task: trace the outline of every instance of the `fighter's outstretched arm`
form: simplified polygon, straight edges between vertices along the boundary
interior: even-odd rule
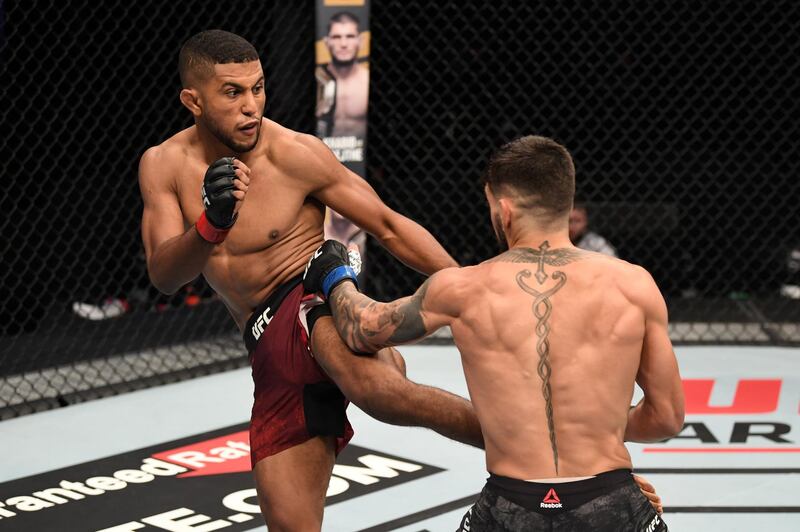
[[[299,135],[297,144],[293,149],[294,157],[284,159],[287,165],[295,165],[291,175],[302,175],[316,184],[313,196],[372,235],[390,252],[402,262],[420,272],[429,275],[444,268],[457,266],[456,262],[427,230],[412,220],[389,208],[366,181],[344,167],[322,141],[310,135]]]
[[[386,303],[380,303],[359,292],[352,282],[343,282],[333,289],[329,297],[329,303],[337,329],[350,348],[358,352],[373,352],[384,347],[411,343],[425,337],[441,327],[449,324],[457,315],[457,299],[448,288],[458,275],[458,269],[446,269],[435,274],[422,284],[414,295]]]
[[[422,338],[437,328],[430,319],[426,320],[423,314],[422,305],[430,280],[427,280],[414,295],[387,303],[379,303],[360,293],[352,283],[343,283],[333,290],[329,302],[336,326],[341,336],[352,349],[359,352],[373,352],[387,346],[411,342]]]

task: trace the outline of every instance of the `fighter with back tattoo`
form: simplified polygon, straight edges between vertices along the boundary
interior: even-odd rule
[[[468,388],[482,428],[490,477],[481,495],[462,521],[463,530],[666,530],[666,525],[636,487],[631,475],[632,463],[624,441],[657,441],[677,434],[683,423],[683,395],[677,364],[667,332],[667,312],[663,298],[648,271],[627,262],[575,248],[568,239],[568,218],[575,191],[574,165],[568,150],[549,138],[527,136],[503,146],[492,158],[485,174],[485,190],[497,239],[509,250],[477,266],[445,269],[431,276],[413,296],[383,304],[362,295],[342,272],[347,264],[346,252],[337,242],[327,241],[308,264],[304,282],[307,291],[321,292],[328,300],[337,328],[345,341],[354,351],[368,351],[418,340],[441,327],[449,325],[461,356]],[[644,390],[644,398],[634,407],[630,407],[635,382]]]

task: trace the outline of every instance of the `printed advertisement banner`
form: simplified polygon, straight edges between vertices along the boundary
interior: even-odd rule
[[[366,179],[365,158],[367,146],[367,122],[369,91],[369,55],[371,35],[369,31],[369,0],[317,0],[316,23],[316,67],[317,99],[316,106],[317,134],[345,166],[362,178]],[[339,213],[328,209],[325,222],[326,237],[357,246],[363,258],[365,253],[366,234]]]
[[[263,524],[251,470],[247,424],[242,424],[37,475],[0,483],[0,531],[39,531],[82,530],[102,532],[169,531],[249,530]],[[328,489],[326,503],[330,505],[443,471],[437,467],[349,444],[338,457]]]

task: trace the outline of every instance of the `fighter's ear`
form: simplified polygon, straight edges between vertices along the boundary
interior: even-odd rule
[[[500,214],[503,228],[506,232],[509,230],[512,219],[515,214],[515,206],[513,202],[508,198],[499,198]]]
[[[196,89],[190,88],[183,88],[180,93],[180,102],[196,117],[202,116],[202,101],[199,93]]]
[[[494,196],[488,183],[484,185],[484,191],[486,199],[489,204],[492,204],[494,200]]]

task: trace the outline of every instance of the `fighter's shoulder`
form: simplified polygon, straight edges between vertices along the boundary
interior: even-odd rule
[[[466,266],[468,267],[451,267],[440,270],[433,274],[429,279],[430,281],[434,281],[441,286],[446,287],[456,287],[471,282],[474,272],[474,267]]]
[[[302,133],[280,126],[272,131],[274,135],[271,141],[271,155],[273,159],[280,163],[289,163],[296,162],[303,159],[311,159],[306,162],[313,162],[320,157],[322,151],[326,148],[323,142],[313,135]]]
[[[473,294],[484,285],[482,277],[486,276],[481,271],[480,264],[479,266],[453,267],[444,269],[437,272],[430,277],[427,283],[429,286],[428,290],[434,292],[437,296],[446,294],[449,299],[453,301],[458,301],[467,296]]]
[[[188,156],[191,143],[192,127],[175,134],[158,145],[152,146],[145,151],[140,159],[139,170],[140,180],[149,180],[156,179],[156,176],[162,176],[158,180],[163,182],[163,176],[174,176],[174,171],[182,166]]]
[[[459,314],[464,302],[467,298],[472,284],[472,279],[468,271],[470,267],[453,267],[443,269],[431,275],[418,291],[425,302],[423,307],[428,309],[432,308],[453,315]]]
[[[617,284],[628,299],[633,303],[643,309],[648,313],[665,311],[665,301],[655,280],[649,271],[643,267],[620,260],[617,266],[620,270],[617,277],[618,281]]]
[[[634,289],[645,289],[655,285],[652,275],[643,267],[620,258],[593,251],[580,250],[583,257],[583,262],[589,266],[594,272],[603,274],[616,280],[621,283]]]
[[[655,282],[650,272],[642,266],[617,258],[608,257],[609,261],[605,262],[612,268],[619,278],[626,280],[632,286],[638,288],[646,288],[655,286]]]
[[[332,163],[337,162],[334,156],[323,142],[315,136],[295,131],[268,120],[266,125],[269,137],[268,146],[270,160],[279,168],[293,175],[298,174],[316,175],[323,169],[327,168]]]

